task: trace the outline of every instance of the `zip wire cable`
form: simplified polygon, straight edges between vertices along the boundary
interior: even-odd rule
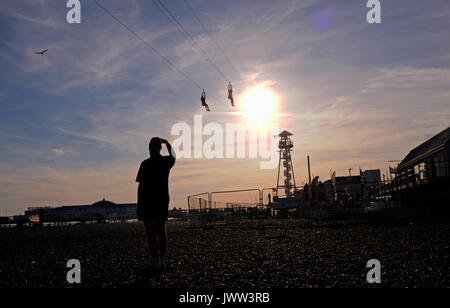
[[[241,74],[240,72],[230,59],[225,51],[219,44],[212,34],[210,32],[205,25],[198,16],[193,9],[189,4],[187,0],[183,0],[186,5],[192,14],[208,35],[215,44],[218,49],[219,49],[233,69],[237,72],[241,80],[242,78]]]
[[[197,82],[188,76],[185,72],[180,69],[171,61],[152,46],[134,31],[125,24],[118,18],[114,15],[106,8],[100,4],[97,0],[94,0],[96,4],[108,14],[117,22],[121,25],[129,32],[132,34],[149,48],[156,54],[160,56],[166,62],[175,70],[182,75],[188,80],[201,90],[205,89],[204,88],[200,86]]]
[[[155,5],[167,19],[173,23],[176,27],[185,37],[188,41],[201,52],[210,63],[219,73],[226,82],[231,81],[207,54],[198,44],[189,33],[172,13],[164,4],[161,0],[152,0]]]

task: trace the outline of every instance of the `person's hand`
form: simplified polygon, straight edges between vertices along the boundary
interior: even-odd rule
[[[174,152],[172,147],[170,143],[167,140],[160,138],[162,144],[165,144],[171,157],[175,158],[176,156],[175,152]]]

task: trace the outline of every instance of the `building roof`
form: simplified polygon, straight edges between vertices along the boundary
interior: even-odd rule
[[[116,204],[110,201],[108,201],[104,199],[103,200],[93,203],[92,206],[113,206]]]
[[[401,168],[415,161],[424,157],[427,155],[432,153],[442,147],[448,144],[450,139],[450,126],[448,128],[421,144],[417,147],[410,151],[408,155],[401,161],[398,168]]]
[[[292,136],[293,134],[285,130],[278,135],[281,137],[285,137]]]

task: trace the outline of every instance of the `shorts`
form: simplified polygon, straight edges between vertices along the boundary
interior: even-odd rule
[[[138,220],[141,221],[147,222],[160,223],[167,222],[168,218],[168,205],[163,207],[147,206],[143,208],[142,213],[138,213]]]

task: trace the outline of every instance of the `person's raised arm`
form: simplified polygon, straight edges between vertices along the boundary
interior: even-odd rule
[[[168,158],[169,166],[168,164],[169,169],[173,167],[175,163],[176,157],[176,155],[172,148],[172,147],[168,141],[164,139],[161,139],[161,143],[165,144],[169,153],[170,156],[168,156],[169,160]]]
[[[161,139],[161,142],[165,144],[169,153],[169,155],[175,159],[176,157],[176,155],[172,148],[172,147],[168,141],[164,139]]]

